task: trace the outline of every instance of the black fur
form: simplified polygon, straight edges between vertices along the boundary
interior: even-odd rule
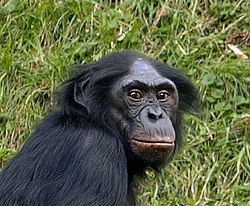
[[[129,69],[134,60],[139,57],[146,58],[142,55],[127,51],[114,53],[92,64],[79,67],[75,75],[65,83],[63,89],[59,94],[59,105],[57,110],[50,114],[39,124],[23,146],[21,150],[6,166],[0,174],[0,206],[104,206],[130,206],[135,205],[131,185],[134,175],[143,170],[146,166],[133,157],[126,145],[125,139],[120,134],[110,116],[111,107],[109,95],[112,85],[120,78],[129,73]],[[178,116],[178,122],[174,125],[177,144],[181,145],[180,119],[181,121],[180,110],[189,111],[195,109],[195,102],[197,98],[197,92],[193,85],[185,78],[179,70],[170,68],[164,64],[148,59],[153,66],[161,75],[170,79],[176,84],[180,100]],[[77,104],[74,99],[74,92],[78,85],[84,88],[84,105]]]

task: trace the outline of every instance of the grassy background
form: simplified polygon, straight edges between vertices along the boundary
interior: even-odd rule
[[[30,133],[33,125],[43,118],[54,107],[53,91],[67,77],[69,69],[72,65],[92,62],[113,51],[128,49],[139,51],[175,67],[182,68],[186,74],[197,86],[200,92],[204,110],[204,118],[200,119],[187,115],[184,129],[186,139],[183,150],[168,167],[158,174],[150,170],[146,171],[147,181],[138,181],[138,202],[140,206],[193,205],[250,205],[250,134],[249,130],[250,118],[249,104],[250,80],[250,63],[237,57],[227,46],[228,43],[238,46],[246,55],[250,55],[250,4],[248,0],[229,1],[223,0],[175,0],[163,1],[129,0],[125,1],[35,0],[0,0],[0,168],[17,152]]]

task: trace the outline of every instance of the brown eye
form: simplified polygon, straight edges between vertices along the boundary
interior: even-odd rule
[[[128,94],[129,97],[135,100],[140,100],[144,97],[143,96],[141,91],[137,89],[132,89],[134,90],[131,90]]]
[[[157,95],[157,99],[161,101],[166,101],[167,100],[169,96],[169,92],[167,90],[164,90],[160,91]]]

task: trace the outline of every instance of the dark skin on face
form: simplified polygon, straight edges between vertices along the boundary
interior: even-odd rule
[[[149,63],[139,57],[133,64],[130,69],[130,74],[121,79],[114,87],[112,91],[111,97],[114,108],[112,114],[113,117],[118,124],[120,131],[127,140],[130,148],[134,155],[149,165],[163,165],[170,159],[175,147],[175,132],[172,124],[175,120],[176,111],[178,106],[178,94],[175,84],[170,80],[161,76]]]

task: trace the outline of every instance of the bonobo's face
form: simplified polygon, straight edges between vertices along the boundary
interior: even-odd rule
[[[130,70],[130,74],[124,77],[119,81],[117,82],[112,91],[112,103],[114,108],[112,112],[112,115],[115,121],[113,122],[118,122],[118,126],[122,134],[126,139],[133,154],[142,159],[147,165],[162,165],[170,158],[174,150],[175,144],[175,132],[173,126],[175,119],[176,111],[178,104],[178,94],[174,83],[168,79],[161,76],[149,63],[139,57],[133,64]]]

